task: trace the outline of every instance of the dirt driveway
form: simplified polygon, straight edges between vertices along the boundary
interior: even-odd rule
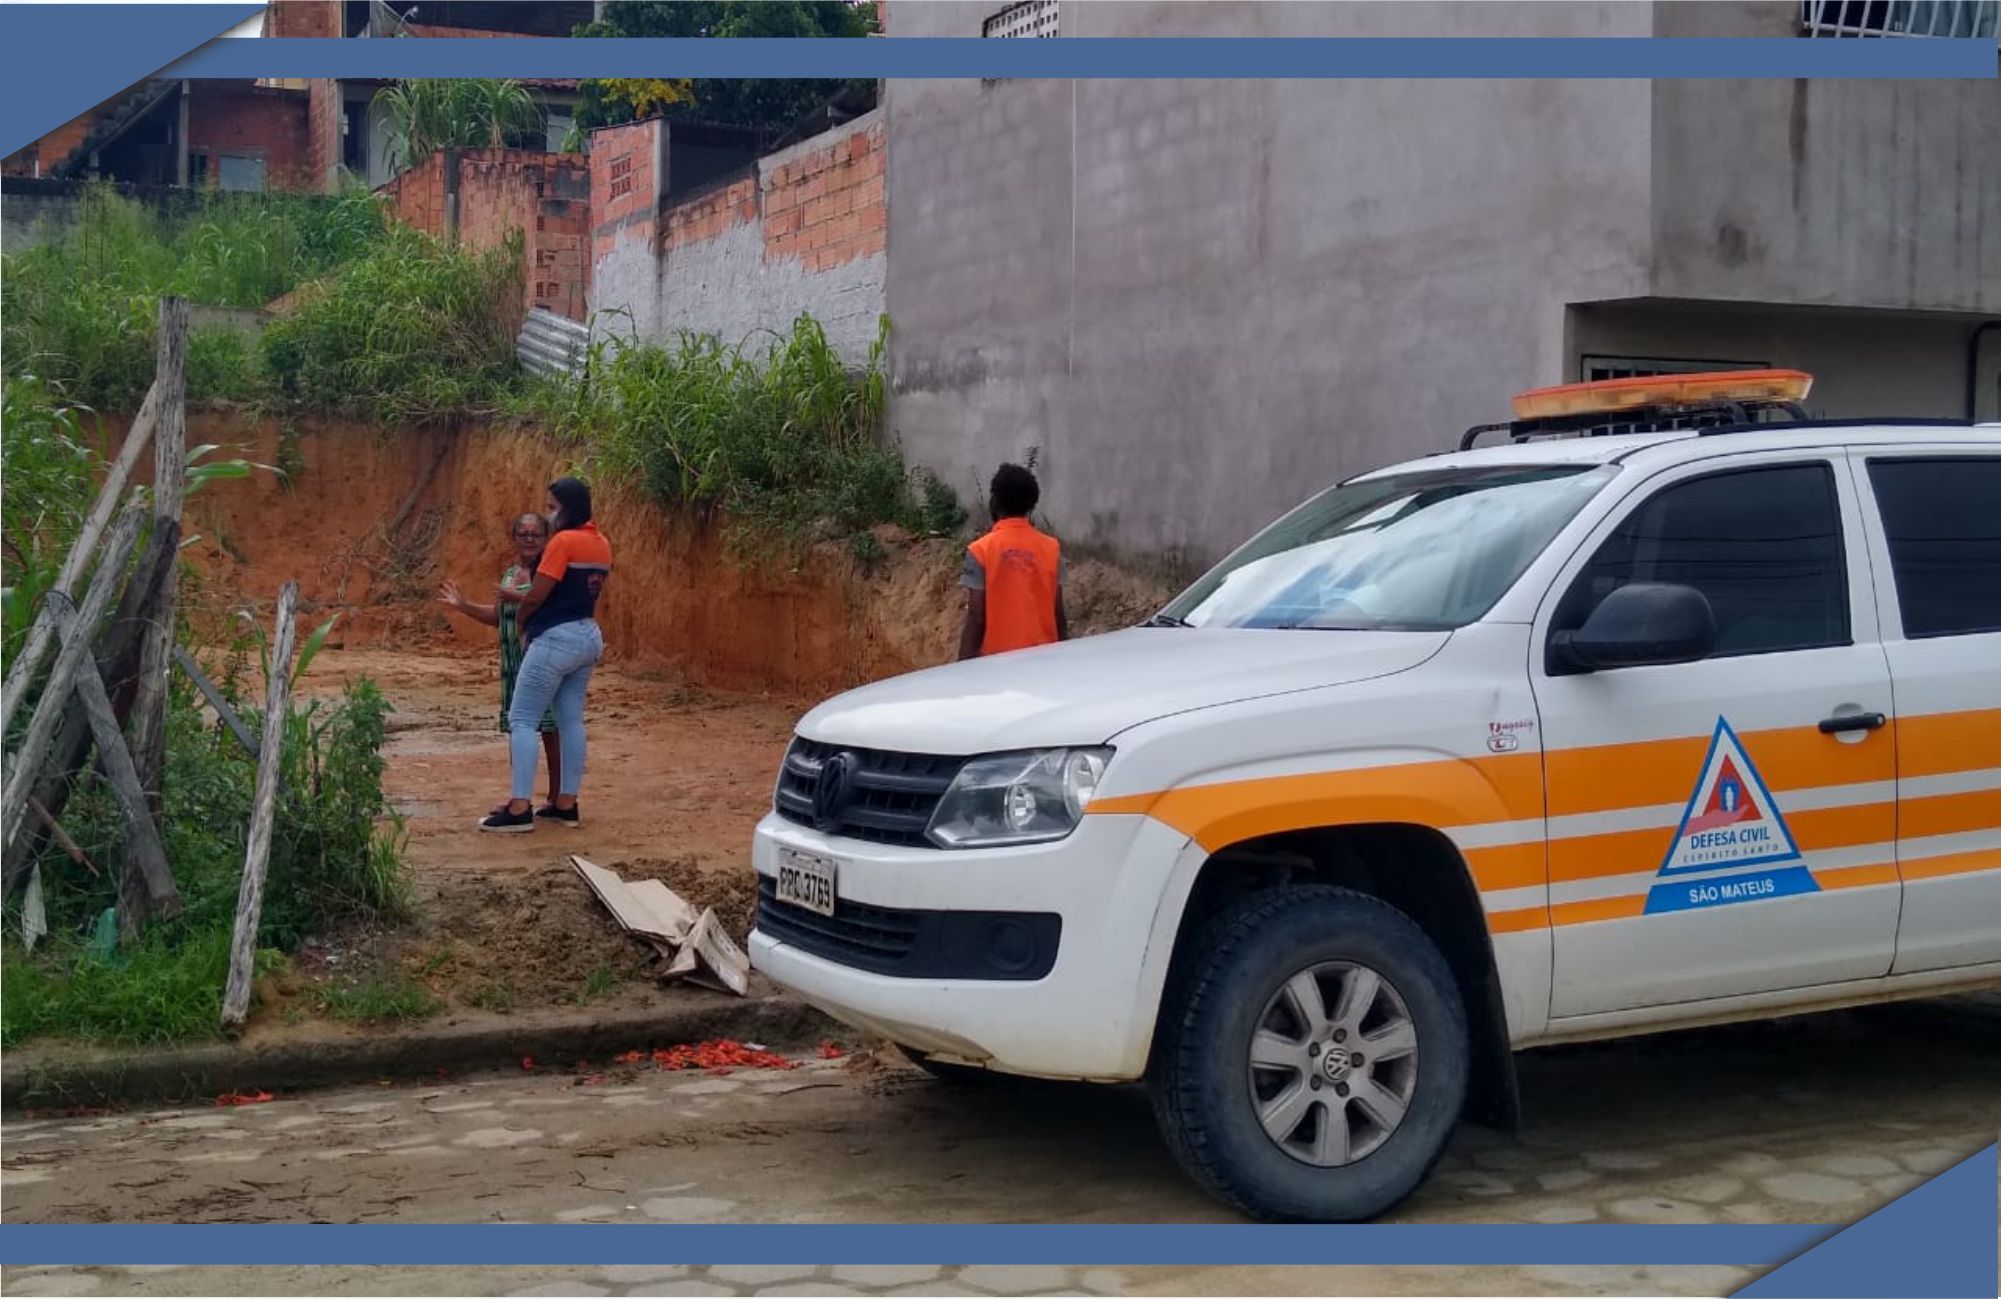
[[[472,1015],[589,1003],[595,1010],[640,1008],[663,994],[647,970],[648,953],[618,933],[566,862],[574,852],[631,877],[659,877],[698,905],[711,906],[740,940],[750,925],[755,889],[748,856],[752,829],[769,805],[771,784],[801,705],[794,701],[709,692],[610,665],[598,669],[589,697],[590,754],[579,829],[546,825],[527,835],[480,834],[475,822],[507,794],[508,746],[497,725],[498,679],[493,656],[446,652],[329,649],[311,666],[306,692],[328,696],[361,675],[372,679],[396,708],[387,725],[385,791],[409,834],[406,855],[416,895],[416,916],[406,925],[332,936],[298,954],[292,975],[275,980],[259,1012],[258,1031],[283,1034],[292,1006],[310,1004],[314,984],[384,976],[421,984],[450,1013]]]

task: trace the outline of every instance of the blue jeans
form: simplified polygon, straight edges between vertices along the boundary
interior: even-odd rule
[[[524,801],[532,797],[540,748],[539,720],[552,706],[558,723],[562,768],[561,795],[575,796],[580,788],[587,753],[583,711],[588,682],[603,651],[602,633],[594,620],[583,619],[558,624],[536,635],[525,653],[517,677],[508,718],[512,769],[511,798]]]

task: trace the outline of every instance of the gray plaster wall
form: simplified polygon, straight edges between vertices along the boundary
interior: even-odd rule
[[[1656,234],[1654,292],[1663,297],[2001,314],[2001,79],[1928,81],[1808,80],[1661,81],[1653,85]],[[1658,5],[1657,29],[1665,36],[1788,36],[1796,33],[1800,6],[1787,0],[1706,0]]]
[[[1565,302],[1642,295],[1647,284],[1649,87],[1629,82],[892,81],[888,87],[892,426],[910,454],[978,501],[994,464],[1036,450],[1048,520],[1070,542],[1207,561],[1319,487],[1362,469],[1447,446],[1465,426],[1496,417],[1508,394],[1563,368]],[[1065,0],[1062,35],[1346,35],[1453,29],[1472,34],[1645,34],[1645,8],[1611,3],[1443,6],[1080,4]],[[889,17],[894,35],[975,35],[988,6],[894,0]]]
[[[849,365],[864,364],[877,337],[885,305],[886,257],[879,252],[814,272],[795,256],[766,256],[761,200],[759,215],[712,238],[665,247],[643,236],[644,226],[621,232],[612,250],[595,258],[592,270],[592,327],[595,335],[669,343],[682,332],[715,333],[728,345],[743,342],[758,350],[788,332],[800,314],[812,315],[822,326],[832,346]],[[766,176],[809,149],[820,150],[881,120],[874,113],[758,161],[761,193]]]
[[[80,203],[79,194],[72,192],[26,192],[12,188],[0,190],[0,249],[12,254],[59,238],[77,222]]]
[[[1467,425],[1505,417],[1510,393],[1577,377],[1570,305],[1672,298],[1973,313],[2001,309],[1996,151],[1980,142],[2001,120],[2001,83],[1732,82],[1444,81],[997,82],[894,80],[888,85],[892,425],[910,454],[976,500],[995,463],[1037,451],[1048,519],[1068,541],[1212,560],[1290,504],[1350,473],[1450,446]],[[1797,34],[1797,5],[1596,3],[1200,4],[1063,0],[1062,35],[1506,35]],[[1838,331],[1820,322],[1785,352],[1855,369],[1821,379],[1829,400],[1886,396],[1889,409],[1918,414],[1963,402],[1965,319],[1910,330],[1876,349],[1837,341],[1899,329],[1888,312]],[[894,0],[889,18],[894,35],[974,35],[996,4]],[[1703,304],[1697,301],[1657,345],[1702,343]],[[1798,316],[1767,316],[1773,328],[1808,328]]]

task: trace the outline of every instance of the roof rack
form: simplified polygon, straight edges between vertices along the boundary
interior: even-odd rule
[[[1698,407],[1674,406],[1647,407],[1615,412],[1600,411],[1575,415],[1477,425],[1468,429],[1460,440],[1459,450],[1470,450],[1484,434],[1505,430],[1513,442],[1568,435],[1595,436],[1693,430],[1708,434],[1764,426],[1775,421],[1760,418],[1761,414],[1782,413],[1794,421],[1810,421],[1801,404],[1791,401],[1767,401],[1759,402],[1730,402]]]
[[[1780,414],[1797,421],[1809,418],[1801,404],[1811,387],[1812,377],[1800,371],[1771,369],[1666,375],[1645,375],[1543,388],[1520,393],[1513,398],[1514,421],[1473,426],[1461,437],[1460,450],[1471,449],[1482,434],[1505,430],[1513,441],[1566,435],[1601,436],[1624,433],[1720,428],[1757,424],[1767,415]]]

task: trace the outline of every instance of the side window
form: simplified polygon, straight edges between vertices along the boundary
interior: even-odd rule
[[[1666,486],[1633,510],[1599,549],[1559,604],[1552,631],[1576,630],[1606,594],[1630,582],[1663,582],[1693,586],[1709,599],[1718,627],[1718,656],[1808,649],[1849,643],[1846,566],[1835,483],[1830,465],[1815,463],[1730,471]]]
[[[2001,457],[1869,460],[1868,471],[1883,522],[1906,637],[1914,638],[2001,631]]]

